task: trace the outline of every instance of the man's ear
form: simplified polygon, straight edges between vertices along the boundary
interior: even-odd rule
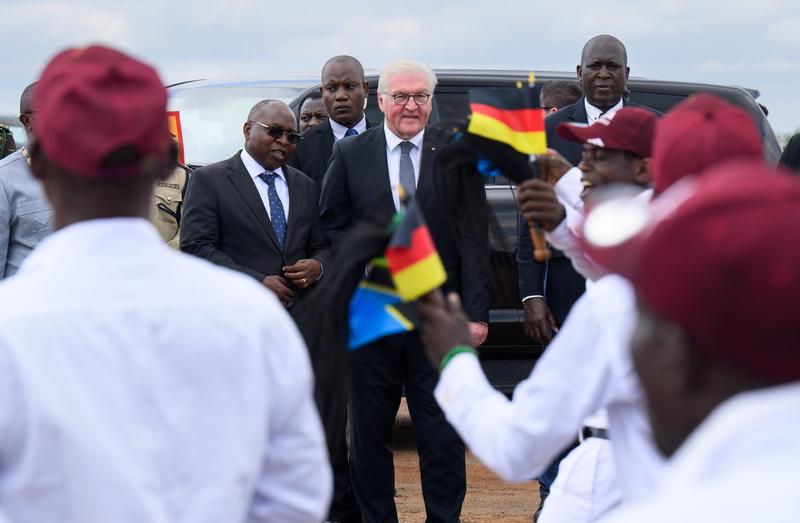
[[[364,80],[363,83],[363,88],[365,96],[365,98],[368,97],[369,93],[369,85],[368,81]]]
[[[652,175],[651,171],[652,165],[652,161],[650,157],[641,159],[637,162],[637,168],[634,177],[634,181],[637,185],[649,187],[652,183]]]
[[[41,182],[44,182],[48,176],[50,168],[50,163],[38,140],[35,139],[27,144],[25,148],[27,152],[31,172],[34,177]]]
[[[576,73],[577,77],[579,80],[582,79],[582,67],[580,64],[576,66]]]
[[[20,122],[27,131],[30,131],[32,127],[31,126],[31,118],[30,114],[20,114],[19,119]]]

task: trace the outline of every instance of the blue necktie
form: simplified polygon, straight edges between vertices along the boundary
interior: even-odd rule
[[[283,206],[276,189],[275,184],[275,180],[278,175],[273,172],[266,172],[259,175],[260,178],[268,184],[268,197],[270,209],[270,216],[274,231],[281,249],[283,252],[284,248],[287,224]]]
[[[353,128],[348,128],[345,133],[344,136],[347,137],[356,135],[359,133]]]

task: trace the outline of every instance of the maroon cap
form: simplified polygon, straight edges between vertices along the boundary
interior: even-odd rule
[[[37,110],[36,133],[42,148],[55,163],[75,175],[93,178],[137,175],[150,164],[166,164],[171,158],[172,140],[169,133],[166,112],[167,95],[161,81],[153,68],[116,50],[96,45],[87,48],[66,50],[57,55],[46,67],[34,92],[34,105]],[[108,154],[122,149],[141,161],[109,164]]]
[[[638,211],[648,213],[648,220],[638,220],[634,211],[626,213],[600,204],[588,215],[584,230],[584,245],[593,257],[631,281],[641,302],[660,316],[677,324],[685,330],[695,349],[705,353],[709,359],[756,377],[779,380],[798,380],[800,376],[800,246],[794,239],[800,238],[800,182],[788,172],[779,172],[759,161],[735,161],[716,166],[707,172],[677,184],[650,205],[641,204]],[[614,215],[626,227],[638,221],[643,225],[636,234],[611,244],[605,231],[616,231],[611,222]]]
[[[627,151],[641,158],[651,157],[651,149],[657,117],[654,113],[648,110],[636,107],[624,107],[609,115],[602,117],[591,124],[582,124],[562,122],[557,126],[556,130],[559,136],[566,140],[581,143],[586,143],[607,149]]]
[[[735,159],[763,159],[762,143],[752,117],[745,111],[711,94],[701,93],[690,97],[671,110],[657,122],[652,154],[652,175],[655,194],[659,194],[684,176],[696,174],[719,162]]]

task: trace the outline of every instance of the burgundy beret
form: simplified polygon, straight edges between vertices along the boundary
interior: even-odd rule
[[[43,149],[55,163],[75,175],[91,178],[132,176],[149,166],[169,162],[172,140],[169,133],[166,112],[167,94],[157,73],[153,68],[116,50],[97,45],[81,49],[69,49],[58,54],[46,67],[34,92],[34,106],[36,110],[36,135]],[[109,153],[125,150],[137,161],[108,163]]]

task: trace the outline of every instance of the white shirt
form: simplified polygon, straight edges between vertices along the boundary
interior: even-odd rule
[[[387,146],[387,164],[389,175],[390,185],[396,210],[400,208],[399,188],[400,182],[399,166],[401,155],[400,142],[407,141],[396,136],[393,132],[389,130],[388,126],[384,123],[384,128]],[[409,154],[414,168],[415,182],[418,186],[420,171],[420,162],[424,133],[424,128],[416,135],[408,140],[414,145]]]
[[[521,482],[539,476],[557,454],[573,440],[584,419],[602,407],[607,408],[609,429],[624,499],[635,499],[647,496],[655,487],[663,462],[653,444],[643,406],[643,394],[630,357],[628,345],[636,317],[634,294],[629,282],[612,274],[596,282],[576,303],[562,328],[536,364],[530,376],[516,387],[511,401],[491,387],[482,371],[478,358],[468,354],[455,356],[446,367],[435,390],[435,396],[446,417],[475,455],[492,470],[508,481]]]
[[[768,522],[773,523],[796,523],[800,517],[800,497],[797,484],[797,472],[800,468],[800,452],[797,445],[800,440],[800,382],[736,395],[717,407],[687,439],[668,462],[663,475],[662,487],[649,501],[627,506],[602,521],[610,523],[637,523],[641,522],[670,523],[677,521],[695,523],[721,522],[732,523]]]
[[[332,484],[323,432],[312,396],[313,380],[307,350],[292,321],[274,296],[248,277],[165,247],[155,229],[143,219],[120,218],[79,222],[49,236],[31,254],[14,277],[0,284],[0,485],[0,518],[17,523],[119,523],[319,522],[327,513]]]
[[[271,209],[269,204],[268,187],[267,182],[259,177],[260,175],[268,170],[259,164],[244,148],[241,152],[241,158],[257,189],[271,221],[272,220]],[[290,202],[287,182],[281,166],[273,171],[278,175],[275,179],[275,188],[284,210],[284,216],[288,224],[289,212],[289,204]]]
[[[592,123],[602,116],[608,116],[614,113],[625,105],[622,98],[618,101],[619,102],[607,110],[603,111],[589,103],[588,99],[584,98],[584,102],[587,115],[588,121],[587,123],[591,124]]]
[[[329,120],[334,137],[336,142],[344,137],[346,132],[349,128],[340,124],[331,118]],[[353,127],[357,132],[359,134],[363,133],[367,128],[365,114],[360,121]]]

